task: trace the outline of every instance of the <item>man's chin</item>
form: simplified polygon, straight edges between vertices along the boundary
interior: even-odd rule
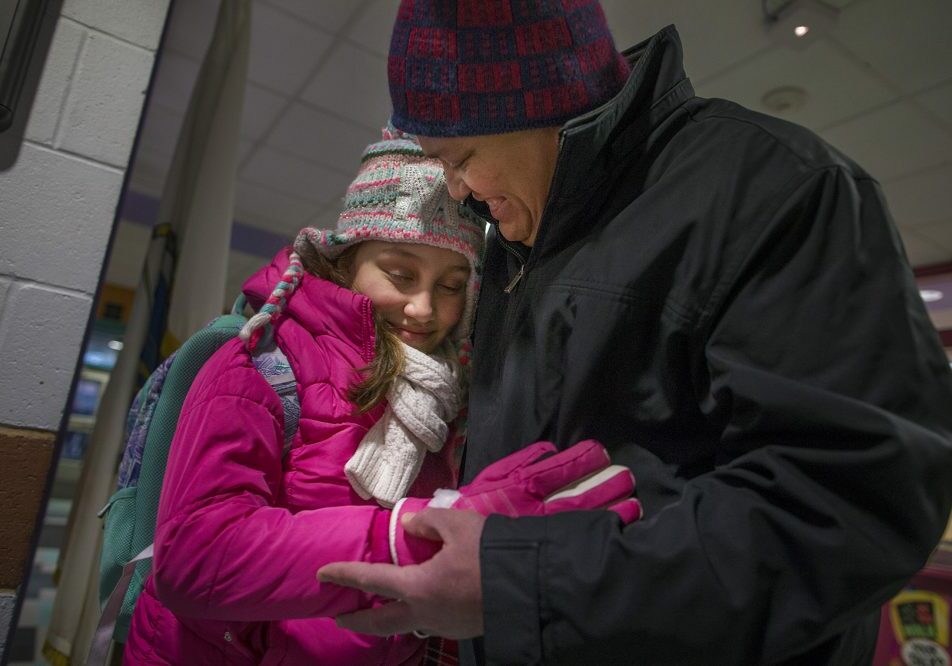
[[[507,241],[521,243],[527,246],[531,246],[535,236],[532,232],[532,225],[524,220],[520,218],[510,221],[502,220],[498,220],[498,228],[500,233]]]

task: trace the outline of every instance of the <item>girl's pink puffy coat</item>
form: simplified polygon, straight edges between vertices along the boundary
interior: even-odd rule
[[[299,428],[286,459],[282,461],[283,411],[276,393],[258,373],[240,341],[234,339],[217,352],[199,373],[186,399],[170,454],[159,508],[153,572],[138,601],[124,655],[126,664],[417,664],[422,658],[423,642],[409,635],[378,639],[337,629],[332,616],[378,602],[348,589],[317,583],[315,572],[325,563],[343,560],[389,562],[388,511],[354,494],[342,470],[368,428],[382,415],[383,405],[358,416],[346,396],[358,370],[373,357],[374,329],[369,299],[306,274],[274,332],[295,373],[301,405]],[[436,487],[455,485],[452,445],[437,456],[428,455],[411,495],[428,496]],[[248,281],[244,290],[253,306],[261,305],[288,265],[285,251]]]

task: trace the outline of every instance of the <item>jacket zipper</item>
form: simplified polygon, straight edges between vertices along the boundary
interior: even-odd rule
[[[504,289],[504,293],[509,294],[512,292],[525,273],[526,260],[524,260],[522,254],[510,245],[509,241],[506,240],[498,230],[498,223],[494,220],[490,223],[495,227],[499,241],[503,248],[516,259],[519,264],[519,269],[514,277],[510,281]]]
[[[525,263],[521,263],[519,270],[514,277],[504,289],[504,293],[510,294],[517,285],[524,275],[525,271]]]

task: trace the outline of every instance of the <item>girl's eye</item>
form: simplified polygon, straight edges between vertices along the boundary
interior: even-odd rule
[[[456,294],[461,292],[465,288],[465,284],[440,284],[438,285],[445,293],[452,294]]]
[[[389,271],[388,276],[395,282],[399,282],[404,283],[409,281],[412,279],[409,275],[397,272]]]

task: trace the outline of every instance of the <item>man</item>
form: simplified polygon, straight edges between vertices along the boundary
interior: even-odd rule
[[[683,71],[678,33],[670,26],[618,58],[597,2],[449,2],[404,0],[395,25],[389,67],[395,126],[418,135],[424,149],[444,162],[450,193],[494,218],[478,308],[464,483],[493,461],[539,439],[565,447],[588,436],[599,440],[636,475],[645,518],[623,529],[609,514],[586,512],[516,519],[429,508],[403,523],[410,532],[444,541],[443,550],[419,567],[337,564],[322,569],[321,578],[370,590],[401,601],[338,619],[348,629],[381,634],[418,630],[474,640],[461,646],[467,663],[836,664],[870,663],[875,645],[879,608],[923,565],[947,523],[952,496],[952,379],[877,184],[863,169],[806,130],[722,100],[697,99]]]

